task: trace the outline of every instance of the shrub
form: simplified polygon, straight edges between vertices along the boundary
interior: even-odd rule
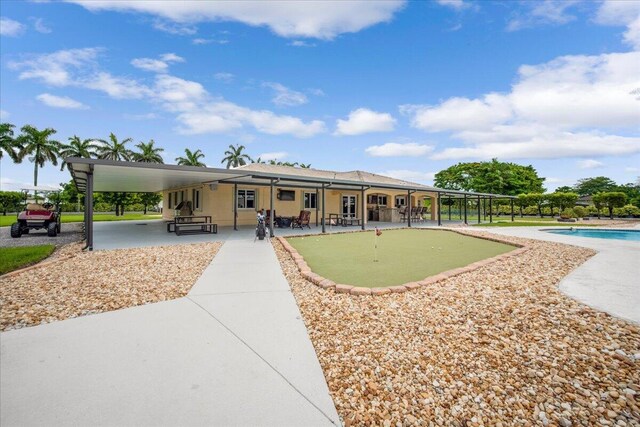
[[[574,212],[573,209],[567,208],[561,212],[560,217],[560,218],[565,219],[569,219],[574,218],[576,217]]]
[[[587,216],[588,212],[584,207],[580,206],[576,206],[573,208],[573,212],[576,218],[583,218]]]
[[[615,208],[614,210],[614,214],[619,217],[636,216],[640,216],[640,208],[630,204],[629,204],[619,208]]]

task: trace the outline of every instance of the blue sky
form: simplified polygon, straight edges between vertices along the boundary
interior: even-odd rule
[[[228,144],[243,144],[251,156],[312,164],[316,168],[339,170],[361,169],[430,184],[434,173],[458,162],[496,158],[534,166],[548,179],[547,188],[572,184],[579,178],[604,174],[622,183],[635,181],[640,172],[640,1],[481,1],[451,0],[412,2],[142,2],[110,1],[34,2],[2,1],[0,48],[0,97],[3,122],[56,128],[60,142],[71,136],[106,139],[109,133],[138,142],[153,139],[165,150],[165,163],[170,163],[187,148],[203,150],[207,164],[218,168]],[[32,164],[13,165],[5,158],[1,165],[2,189],[17,188],[32,181]],[[40,173],[40,184],[55,184],[69,179],[69,174],[47,165]]]

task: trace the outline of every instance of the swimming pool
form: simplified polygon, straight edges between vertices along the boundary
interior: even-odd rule
[[[561,229],[555,230],[544,230],[550,233],[580,237],[623,240],[632,241],[640,241],[640,230],[626,230],[604,229]]]

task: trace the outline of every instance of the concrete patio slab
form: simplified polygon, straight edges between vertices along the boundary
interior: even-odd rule
[[[559,289],[567,295],[590,306],[618,317],[635,322],[640,324],[640,255],[640,243],[620,240],[579,237],[555,234],[544,231],[544,227],[539,228],[527,227],[503,227],[499,228],[487,228],[483,230],[498,234],[557,242],[590,248],[598,252],[595,256],[591,258],[568,275],[560,282]]]

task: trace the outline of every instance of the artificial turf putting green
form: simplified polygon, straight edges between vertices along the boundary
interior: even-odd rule
[[[513,246],[442,230],[402,230],[383,230],[382,235],[378,237],[377,262],[374,262],[374,253],[375,231],[288,238],[289,243],[302,255],[312,271],[337,283],[367,287],[382,287],[399,285],[413,281],[417,281],[436,274],[514,250]]]

